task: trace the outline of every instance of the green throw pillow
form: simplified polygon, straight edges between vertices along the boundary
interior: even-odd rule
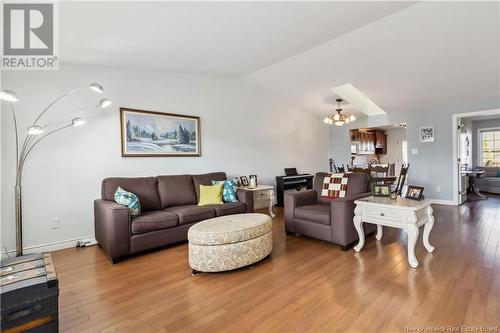
[[[223,204],[222,198],[223,188],[223,184],[218,184],[209,186],[201,185],[200,186],[200,197],[198,205],[199,206],[214,205]]]
[[[134,193],[129,192],[125,190],[120,187],[119,186],[115,192],[114,197],[115,202],[124,205],[128,207],[131,215],[132,217],[136,217],[141,215],[141,209],[139,199]]]
[[[238,202],[237,195],[237,186],[234,180],[230,180],[220,181],[212,180],[212,185],[221,184],[223,185],[223,191],[222,198],[223,196],[223,201],[227,203],[230,202]]]

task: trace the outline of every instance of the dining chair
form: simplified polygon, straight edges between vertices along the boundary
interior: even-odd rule
[[[402,194],[402,190],[406,180],[406,178],[410,164],[409,163],[407,164],[403,164],[401,167],[400,175],[399,175],[396,187],[395,186],[394,190],[398,196]]]

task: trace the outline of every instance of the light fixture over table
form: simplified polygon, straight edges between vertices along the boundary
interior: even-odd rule
[[[325,117],[323,122],[330,125],[335,125],[339,127],[349,123],[357,119],[356,118],[355,116],[351,114],[342,114],[342,108],[340,107],[340,103],[344,100],[340,99],[336,99],[336,100],[338,104],[335,114],[331,114],[326,117]]]

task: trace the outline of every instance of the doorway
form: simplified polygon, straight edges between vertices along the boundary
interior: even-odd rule
[[[453,154],[455,161],[453,164],[453,169],[454,202],[459,205],[470,199],[476,200],[485,199],[481,193],[481,186],[474,186],[475,193],[468,197],[470,179],[474,180],[481,175],[477,173],[477,170],[492,165],[500,164],[500,154],[496,153],[496,145],[500,140],[500,109],[494,109],[458,114],[453,115]],[[499,136],[499,140],[495,140],[496,136]]]

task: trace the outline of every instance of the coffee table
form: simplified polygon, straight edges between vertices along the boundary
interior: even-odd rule
[[[376,239],[379,240],[383,237],[383,226],[395,227],[405,230],[408,236],[408,261],[411,267],[416,268],[419,264],[415,254],[415,247],[419,232],[419,227],[424,225],[423,242],[424,246],[428,252],[433,252],[435,248],[429,243],[429,236],[433,226],[434,222],[433,210],[430,202],[426,200],[417,201],[399,197],[395,200],[385,197],[372,197],[355,200],[356,207],[353,221],[359,236],[359,242],[354,248],[355,252],[360,252],[364,245],[365,241],[365,235],[363,229],[363,223],[371,223],[377,225],[377,230]]]

